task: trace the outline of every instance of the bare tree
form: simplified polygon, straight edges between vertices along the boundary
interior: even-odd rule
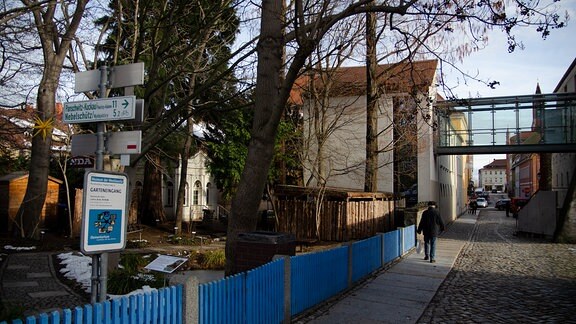
[[[442,3],[434,4],[425,3],[421,4],[416,1],[402,1],[396,4],[386,4],[367,6],[370,0],[351,3],[335,1],[324,1],[313,4],[297,0],[291,3],[292,7],[284,9],[282,0],[263,0],[261,8],[261,32],[257,48],[258,56],[255,113],[252,131],[252,139],[250,143],[246,163],[238,189],[232,203],[232,215],[229,222],[226,250],[227,261],[226,274],[236,273],[235,259],[238,234],[255,229],[257,222],[257,210],[261,194],[265,185],[267,172],[272,160],[275,134],[292,87],[308,57],[327,32],[339,22],[357,14],[362,14],[370,11],[387,13],[391,23],[389,28],[396,29],[405,37],[411,39],[415,36],[413,30],[401,28],[405,26],[396,23],[398,18],[420,20],[424,26],[430,26],[429,21],[437,21],[441,27],[447,21],[456,24],[488,26],[502,26],[509,34],[513,27],[520,25],[538,25],[547,33],[551,27],[559,26],[559,19],[534,21],[533,16],[549,18],[551,14],[534,10],[524,4],[519,4],[522,10],[516,18],[505,15],[503,3],[487,3],[482,6],[470,6],[466,3],[455,3],[449,6]],[[292,42],[290,59],[284,62],[283,50],[288,42]],[[433,54],[434,48],[425,48]],[[288,25],[293,30],[285,30]]]
[[[41,60],[37,66],[27,58],[21,61],[26,63],[15,63],[15,59],[6,61],[14,64],[5,71],[15,71],[20,77],[24,77],[24,72],[40,71],[42,76],[37,88],[36,103],[36,123],[34,127],[38,131],[32,140],[31,158],[28,184],[23,202],[17,214],[16,221],[20,230],[19,235],[23,237],[38,238],[39,232],[38,227],[47,191],[47,187],[52,140],[52,127],[55,115],[56,99],[56,94],[65,60],[83,16],[87,0],[72,1],[44,1],[22,0],[22,7],[13,7],[3,12],[2,16],[8,25],[4,25],[3,36],[8,37],[13,41],[11,55],[24,57],[27,48],[32,51],[27,54],[38,53]],[[28,71],[24,71],[26,66],[32,69]],[[24,85],[22,89],[28,88]]]

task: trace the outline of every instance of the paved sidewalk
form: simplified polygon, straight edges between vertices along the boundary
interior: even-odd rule
[[[21,308],[25,310],[24,316],[34,315],[55,310],[59,310],[64,307],[72,308],[76,306],[82,306],[88,302],[63,284],[58,279],[51,261],[52,253],[30,253],[16,253],[9,255],[7,259],[3,262],[0,271],[1,284],[0,289],[0,298],[6,307],[13,308]]]
[[[336,301],[322,307],[298,320],[299,323],[416,323],[435,295],[438,289],[452,268],[461,250],[468,241],[474,228],[478,216],[465,214],[449,225],[447,229],[437,240],[436,263],[431,263],[422,259],[424,255],[413,252],[388,269],[384,270],[340,298]]]

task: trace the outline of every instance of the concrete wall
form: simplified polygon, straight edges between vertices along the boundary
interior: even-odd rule
[[[522,208],[518,214],[518,221],[517,228],[519,232],[542,235],[552,237],[556,229],[556,193],[552,191],[538,191],[530,200],[528,204]]]

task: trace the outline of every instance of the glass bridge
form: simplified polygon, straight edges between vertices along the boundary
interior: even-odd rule
[[[558,93],[554,94],[540,94],[521,96],[482,98],[462,99],[439,102],[436,107],[437,128],[437,147],[436,151],[437,155],[503,153],[576,152],[576,93]]]

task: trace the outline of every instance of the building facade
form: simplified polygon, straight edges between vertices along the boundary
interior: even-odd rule
[[[434,105],[438,98],[436,77],[437,61],[431,60],[401,64],[382,65],[378,67],[377,78],[381,94],[378,101],[378,170],[377,191],[398,193],[410,188],[416,189],[418,202],[437,201],[445,219],[454,219],[465,210],[467,185],[469,179],[467,158],[460,156],[435,156]],[[311,186],[363,190],[366,161],[366,132],[367,126],[366,103],[366,67],[340,67],[326,75],[320,73],[303,77],[296,82],[298,89],[292,93],[300,93],[302,99],[304,128],[304,182]]]
[[[495,190],[499,192],[507,192],[508,183],[507,176],[507,159],[494,159],[493,161],[479,170],[479,187],[483,188],[484,190],[489,192]]]
[[[576,153],[557,153],[552,155],[551,159],[552,169],[552,174],[551,179],[553,191],[557,192],[558,204],[558,208],[562,208],[570,184],[573,180],[576,166]],[[572,93],[576,92],[576,59],[575,59],[565,73],[556,87],[553,93]],[[566,122],[570,125],[576,125],[576,120]],[[571,108],[573,111],[572,116],[576,115],[576,106]],[[575,138],[571,139],[576,142],[576,135],[572,134]]]

